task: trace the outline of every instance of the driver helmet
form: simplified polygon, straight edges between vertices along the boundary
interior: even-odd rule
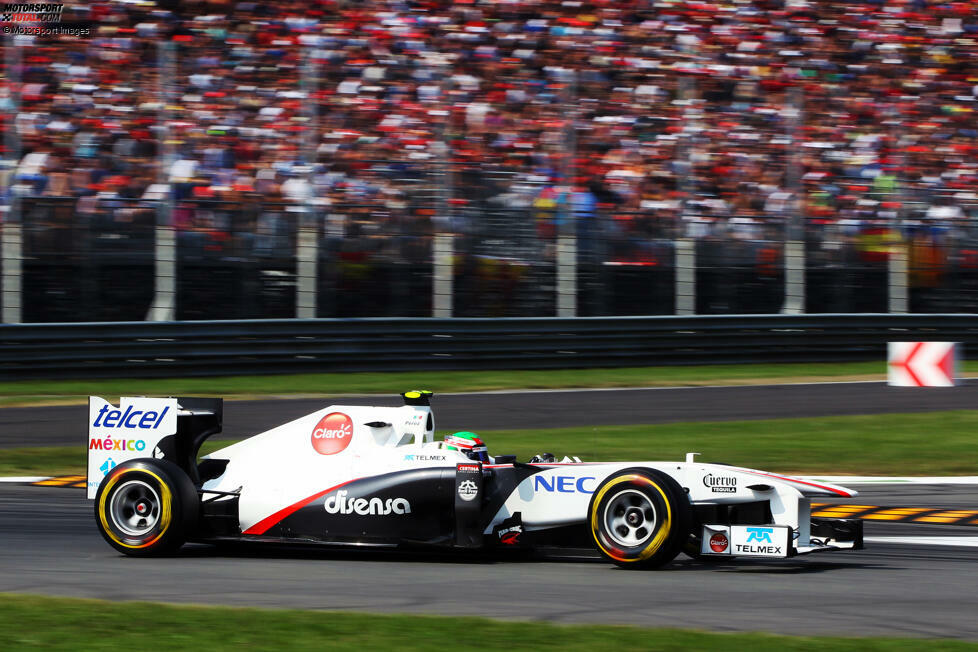
[[[486,444],[474,433],[467,431],[460,431],[447,436],[444,441],[444,448],[448,450],[454,450],[462,452],[471,460],[487,463],[490,461],[488,456]]]

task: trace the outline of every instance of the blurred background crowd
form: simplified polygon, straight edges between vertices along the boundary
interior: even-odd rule
[[[779,312],[784,302],[784,241],[805,241],[809,311],[886,311],[887,261],[901,250],[910,264],[911,310],[959,312],[978,310],[978,120],[978,3],[925,0],[728,0],[704,3],[667,0],[332,0],[256,2],[127,0],[64,5],[63,22],[91,25],[92,37],[7,37],[3,45],[4,206],[23,215],[30,257],[39,262],[35,291],[49,294],[84,277],[96,295],[115,271],[80,273],[64,261],[101,251],[149,249],[161,205],[179,234],[188,292],[181,317],[288,316],[297,224],[312,215],[320,242],[321,316],[430,315],[431,238],[440,233],[454,234],[456,315],[552,315],[557,235],[577,237],[579,314],[673,313],[677,238],[695,240],[698,313]],[[255,286],[235,293],[272,297],[247,309],[213,307],[241,275],[211,287],[221,260],[256,262]],[[41,319],[68,319],[65,313],[38,313]]]

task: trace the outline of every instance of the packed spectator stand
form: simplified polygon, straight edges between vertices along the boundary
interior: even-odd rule
[[[698,313],[779,312],[784,306],[784,242],[805,240],[808,312],[887,311],[887,263],[896,250],[908,256],[911,311],[966,312],[978,311],[978,121],[978,2],[746,0],[720,2],[472,0],[259,2],[135,0],[65,4],[62,21],[92,26],[91,37],[5,37],[0,105],[3,109],[5,220],[17,212],[25,227],[25,286],[36,299],[25,321],[144,318],[155,226],[163,214],[178,232],[181,296],[178,318],[287,317],[293,314],[296,231],[300,220],[313,220],[319,241],[319,316],[430,316],[432,237],[454,234],[455,316],[553,315],[557,236],[576,236],[578,314],[672,314],[677,239],[695,241]],[[94,308],[78,315],[78,296]]]

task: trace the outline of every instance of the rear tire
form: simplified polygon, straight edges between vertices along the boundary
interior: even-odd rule
[[[636,468],[622,470],[608,477],[594,492],[588,510],[588,520],[593,539],[602,556],[622,568],[635,569],[657,568],[673,560],[688,540],[693,518],[692,507],[684,490],[670,475],[654,469]]]
[[[179,548],[193,532],[198,522],[200,508],[198,494],[191,480],[183,470],[169,461],[146,458],[124,462],[110,471],[100,485],[95,500],[95,517],[100,533],[113,548],[129,556],[146,556],[166,554]]]

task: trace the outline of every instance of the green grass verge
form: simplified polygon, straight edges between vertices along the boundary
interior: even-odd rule
[[[513,431],[485,431],[481,433],[494,454],[517,454],[521,460],[543,451],[577,455],[586,461],[647,460],[679,460],[688,452],[701,452],[700,460],[742,465],[780,472],[935,475],[978,475],[978,454],[974,439],[978,428],[978,411],[964,410],[935,413],[892,414],[746,421],[614,426]],[[79,447],[0,449],[0,475],[48,475],[84,472],[85,450]],[[204,453],[214,450],[228,442],[206,442]]]
[[[767,382],[802,382],[826,380],[867,380],[884,378],[886,364],[881,360],[877,362],[840,363],[720,365],[678,367],[653,367],[597,369],[478,371],[452,371],[376,373],[346,373],[154,379],[23,381],[0,383],[0,405],[20,405],[85,401],[90,394],[113,399],[121,395],[146,395],[159,396],[200,395],[240,398],[259,396],[396,393],[415,388],[429,389],[436,392],[469,392],[508,389],[697,385],[714,384],[753,384]],[[963,363],[964,372],[978,372],[978,361]]]
[[[587,651],[613,649],[674,651],[683,650],[750,650],[754,652],[826,649],[841,652],[856,650],[899,652],[906,650],[977,650],[978,645],[961,641],[864,638],[797,637],[752,633],[709,633],[684,630],[588,625],[558,625],[542,622],[511,622],[468,617],[390,615],[242,608],[186,606],[131,602],[127,603],[0,594],[0,649],[9,650],[165,650],[284,650],[443,650],[447,649]]]

